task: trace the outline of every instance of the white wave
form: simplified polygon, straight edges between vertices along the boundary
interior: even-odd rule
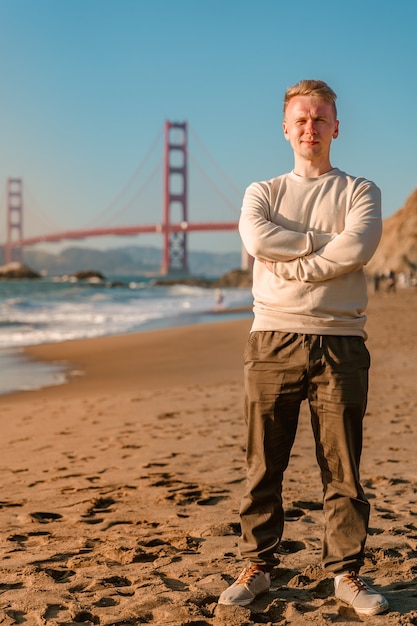
[[[59,283],[44,285],[37,283],[26,287],[26,291],[22,288],[22,293],[10,298],[10,291],[2,296],[0,289],[0,346],[22,346],[50,342],[71,340],[131,332],[167,320],[166,324],[177,323],[182,316],[210,312],[214,307],[214,290],[180,285],[169,287],[150,287],[134,290],[123,288],[105,289],[97,291],[96,287],[76,287]],[[250,301],[249,291],[232,289],[225,291],[225,307],[236,307]]]

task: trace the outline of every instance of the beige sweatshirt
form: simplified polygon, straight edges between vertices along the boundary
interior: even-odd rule
[[[366,322],[367,286],[363,268],[375,252],[380,239],[382,230],[380,189],[371,181],[351,176],[337,169],[316,178],[299,177],[292,172],[267,181],[251,184],[245,192],[239,226],[241,238],[248,253],[255,258],[253,273],[254,319],[252,330],[275,330],[311,334],[352,335],[367,337],[364,327]],[[261,260],[273,262],[272,273]]]

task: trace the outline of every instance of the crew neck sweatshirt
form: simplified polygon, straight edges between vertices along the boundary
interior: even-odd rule
[[[253,277],[254,317],[252,331],[259,330],[293,332],[305,334],[352,335],[367,338],[365,330],[367,298],[367,283],[363,268],[373,255],[378,245],[382,231],[380,190],[372,181],[352,176],[336,168],[316,178],[301,177],[292,172],[265,181],[253,183],[245,191],[239,225],[240,236],[247,251],[254,258]],[[270,270],[263,261],[272,263]]]

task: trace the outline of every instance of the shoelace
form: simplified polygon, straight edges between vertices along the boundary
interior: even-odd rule
[[[346,578],[348,583],[353,587],[354,587],[359,591],[371,591],[370,587],[358,576],[356,572],[351,572],[350,574],[346,574],[345,577]]]
[[[258,573],[262,573],[264,572],[260,568],[255,565],[252,566],[247,568],[246,568],[239,577],[237,581],[240,584],[249,584],[255,578]]]

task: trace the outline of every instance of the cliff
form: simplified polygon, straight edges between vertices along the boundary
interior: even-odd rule
[[[415,189],[406,201],[405,205],[394,214],[383,221],[383,232],[380,244],[374,256],[366,267],[367,273],[372,274],[380,273],[386,275],[392,270],[397,273],[402,272],[408,273],[417,271],[417,189]]]

